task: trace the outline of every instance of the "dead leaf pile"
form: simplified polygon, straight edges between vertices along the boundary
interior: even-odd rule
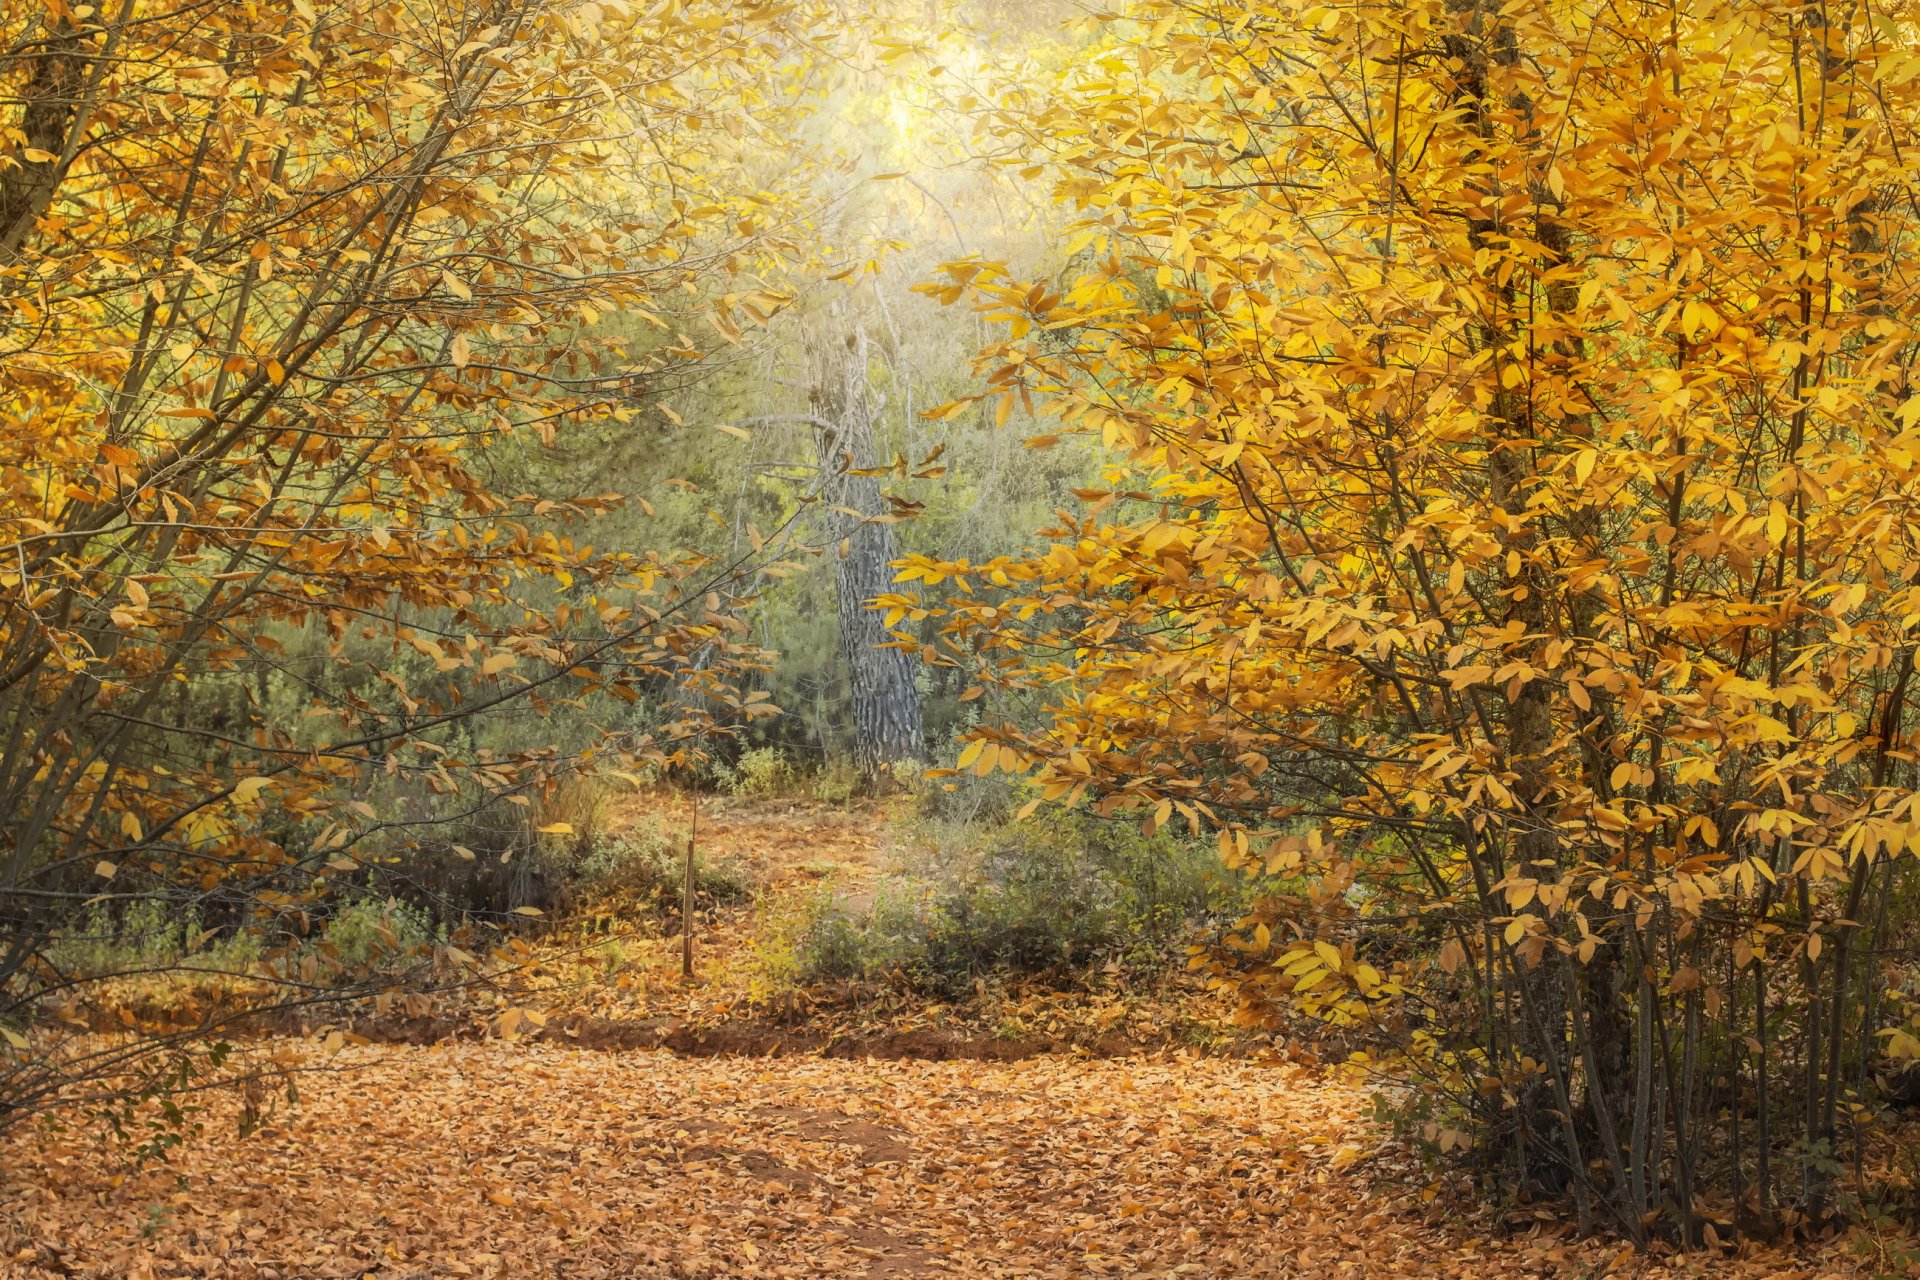
[[[230,1098],[211,1101],[207,1135],[164,1166],[134,1172],[83,1130],[27,1129],[0,1151],[0,1275],[167,1279],[327,1280],[347,1277],[794,1278],[1013,1277],[1504,1277],[1607,1274],[1618,1248],[1571,1241],[1551,1222],[1516,1236],[1422,1203],[1420,1178],[1357,1117],[1361,1096],[1297,1066],[1174,1057],[1104,1061],[1058,1056],[1008,1063],[678,1057],[654,1051],[607,1055],[530,1042],[347,1048],[274,1126],[244,1141],[228,1136]],[[1748,1277],[1850,1275],[1835,1252],[1803,1256],[1744,1251],[1621,1265],[1617,1275]]]

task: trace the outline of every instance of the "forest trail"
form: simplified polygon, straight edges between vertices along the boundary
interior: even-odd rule
[[[735,867],[763,893],[788,894],[832,876],[838,882],[866,882],[884,863],[890,817],[885,808],[873,803],[851,807],[782,798],[759,801],[700,802],[697,809],[686,797],[644,793],[614,808],[610,828],[616,835],[646,823],[657,823],[677,846],[691,826],[702,859]]]
[[[208,1135],[165,1165],[125,1174],[79,1133],[20,1141],[0,1218],[12,1276],[320,1280],[474,1277],[904,1280],[910,1277],[1507,1277],[1617,1275],[1844,1275],[1782,1256],[1647,1262],[1558,1237],[1547,1224],[1499,1237],[1423,1206],[1413,1171],[1373,1152],[1357,1095],[1302,1068],[1205,1059],[1094,1061],[1057,1055],[1009,1064],[677,1057],[667,1052],[597,1053],[540,1043],[349,1047],[302,1084],[302,1101],[242,1144],[227,1138],[232,1099],[211,1103]]]
[[[681,793],[641,792],[612,805],[605,818],[608,836],[664,841],[676,870],[665,901],[642,905],[617,892],[602,901],[580,904],[578,914],[607,926],[603,933],[561,929],[539,942],[521,979],[538,993],[529,999],[554,1014],[587,1016],[623,1024],[668,1020],[698,1026],[724,1021],[766,997],[767,948],[779,945],[771,935],[793,926],[816,898],[827,898],[851,908],[871,903],[874,885],[889,864],[900,816],[881,802],[840,805],[787,797],[753,800],[702,797],[697,804]],[[682,978],[677,868],[691,832],[701,866],[719,868],[746,888],[740,900],[718,904],[703,900],[695,918],[695,978]],[[618,957],[618,974],[601,972],[609,946]]]
[[[1051,1052],[1004,1062],[825,1057],[778,1044],[779,1056],[588,1050],[547,1036],[323,1048],[317,1039],[277,1042],[304,1057],[297,1105],[274,1100],[258,1133],[235,1137],[239,1097],[207,1096],[201,1134],[162,1163],[135,1168],[90,1125],[23,1128],[0,1153],[0,1276],[149,1280],[305,1280],[553,1277],[566,1280],[907,1280],[912,1277],[1334,1277],[1688,1276],[1850,1276],[1829,1251],[1801,1260],[1777,1251],[1658,1261],[1568,1237],[1560,1211],[1500,1219],[1443,1190],[1364,1116],[1366,1097],[1317,1068],[1273,1057],[1208,1058],[1187,1049],[1105,1059]],[[855,890],[884,868],[888,821],[883,812],[762,803],[702,814],[702,849],[745,866],[763,895]],[[678,989],[664,971],[676,946],[639,958],[658,1003],[714,1000],[724,981]],[[710,970],[751,943],[754,915],[735,912],[702,938]],[[640,815],[674,824],[657,806]]]

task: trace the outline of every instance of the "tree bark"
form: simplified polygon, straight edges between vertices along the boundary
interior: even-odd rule
[[[868,337],[856,320],[842,332],[832,332],[812,349],[812,412],[831,554],[834,559],[839,630],[849,678],[856,766],[870,787],[882,782],[895,766],[925,758],[921,701],[912,661],[904,651],[893,647],[881,615],[869,606],[874,598],[891,590],[898,551],[891,524],[875,522],[888,511],[877,477],[855,474],[875,464],[872,429],[875,408],[868,382]]]

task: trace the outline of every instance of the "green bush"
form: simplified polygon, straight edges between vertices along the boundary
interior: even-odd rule
[[[862,792],[865,782],[851,761],[838,757],[810,767],[777,746],[759,746],[743,752],[731,765],[715,764],[712,770],[716,785],[734,797],[745,799],[767,799],[785,796],[804,797],[822,803],[846,806]]]
[[[1232,918],[1248,901],[1246,884],[1221,868],[1213,849],[1161,834],[1146,838],[1131,826],[1056,812],[1027,821],[983,830],[951,823],[930,827],[913,865],[880,886],[870,906],[858,912],[830,904],[817,910],[799,945],[801,969],[810,978],[892,982],[946,997],[959,996],[991,972],[1062,977],[1103,964],[1141,972],[1165,967],[1180,957],[1193,926]]]
[[[405,963],[436,939],[431,920],[416,907],[363,892],[342,900],[304,936],[261,921],[221,930],[212,936],[202,928],[200,911],[190,907],[182,911],[157,899],[134,899],[115,911],[96,903],[77,926],[56,936],[46,955],[50,963],[69,978],[204,973],[246,974],[267,954],[269,940],[298,959],[312,956],[334,980],[357,980],[389,971]]]
[[[965,771],[951,778],[923,778],[916,787],[915,801],[918,814],[925,821],[942,824],[976,824],[999,825],[1010,821],[1020,801],[1014,779],[1000,772],[983,777]]]
[[[113,910],[105,903],[94,903],[80,920],[56,935],[45,953],[48,963],[69,979],[94,978],[175,968],[239,973],[248,970],[260,956],[261,944],[257,933],[244,929],[224,930],[210,938],[202,927],[202,914],[194,907],[178,910],[175,905],[156,898],[136,898]]]
[[[808,780],[806,790],[810,797],[817,802],[843,807],[851,804],[865,789],[866,784],[857,767],[848,759],[836,758],[822,765]]]
[[[346,902],[324,923],[315,950],[333,964],[339,977],[354,978],[377,974],[404,963],[433,942],[436,933],[426,914],[395,899],[381,900],[370,895]]]
[[[617,897],[662,909],[677,909],[681,899],[684,871],[684,846],[655,824],[646,824],[586,841],[574,841],[556,849],[543,851],[544,864],[565,881],[577,895],[585,897]],[[738,868],[728,863],[714,863],[695,855],[695,899],[706,905],[728,904],[746,899],[751,887]]]
[[[760,799],[786,794],[795,788],[797,780],[796,771],[787,756],[778,747],[766,746],[751,749],[743,753],[732,767],[728,785],[729,792],[737,797]]]

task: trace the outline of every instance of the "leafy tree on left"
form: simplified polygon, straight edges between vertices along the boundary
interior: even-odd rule
[[[496,492],[486,456],[602,415],[632,420],[636,391],[699,362],[682,318],[732,293],[778,309],[760,278],[784,258],[795,174],[763,167],[807,79],[790,7],[697,0],[638,15],[629,4],[527,0],[247,2],[0,0],[0,555],[0,1122],[77,1077],[102,1077],[146,1047],[54,1048],[28,1025],[31,1011],[72,1006],[77,979],[48,960],[47,943],[76,912],[134,901],[260,903],[296,913],[361,866],[370,837],[397,838],[363,784],[375,770],[417,791],[528,801],[575,764],[549,742],[459,756],[462,722],[520,701],[540,709],[597,695],[673,708],[594,745],[595,759],[673,761],[708,733],[766,709],[734,692],[738,673],[758,662],[735,615],[746,561],[593,548],[579,529],[622,497]],[[596,325],[614,313],[641,317],[662,338],[642,352]],[[268,950],[267,973],[291,999],[317,994]]]

